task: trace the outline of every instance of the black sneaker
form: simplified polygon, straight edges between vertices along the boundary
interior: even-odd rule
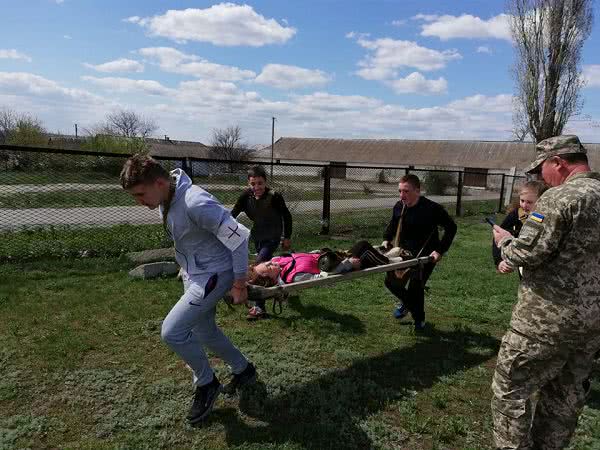
[[[252,363],[248,363],[247,367],[241,373],[237,374],[233,374],[230,382],[224,387],[224,391],[225,395],[231,395],[235,394],[238,389],[243,386],[247,384],[252,383],[256,381],[256,369]]]
[[[426,322],[424,321],[420,322],[415,322],[414,328],[415,332],[419,333],[421,332],[425,332],[427,328],[426,327]]]
[[[194,396],[193,403],[187,416],[187,420],[192,424],[196,423],[204,419],[211,411],[215,403],[217,398],[223,389],[223,387],[218,380],[216,376],[213,375],[213,380],[209,383],[205,385],[197,387]]]

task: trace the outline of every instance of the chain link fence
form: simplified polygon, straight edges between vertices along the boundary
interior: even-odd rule
[[[131,251],[170,246],[157,213],[135,203],[119,184],[118,175],[128,155],[64,150],[35,149],[2,145],[0,149],[0,261],[16,261],[47,257],[113,256]],[[409,171],[421,178],[423,194],[444,205],[454,215],[486,214],[504,211],[524,178],[498,174],[442,170],[361,166],[275,163],[269,185],[283,194],[294,220],[294,241],[304,236],[319,234],[365,237],[381,234],[398,199],[398,179]],[[248,166],[262,163],[270,173],[270,164],[263,161],[249,161],[237,162],[194,158],[172,159],[159,157],[160,162],[168,169],[181,168],[192,177],[194,184],[206,189],[230,209],[246,187]],[[243,216],[239,219],[248,225],[249,221]]]

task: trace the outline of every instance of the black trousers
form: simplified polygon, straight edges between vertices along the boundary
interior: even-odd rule
[[[425,321],[424,299],[425,301],[424,288],[426,283],[435,267],[435,263],[429,263],[424,266],[422,272],[417,268],[411,271],[409,280],[407,284],[398,279],[393,272],[387,272],[385,280],[385,286],[391,292],[404,304],[409,311],[416,324]]]

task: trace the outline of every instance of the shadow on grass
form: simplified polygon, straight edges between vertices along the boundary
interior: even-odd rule
[[[304,320],[308,321],[315,320],[330,322],[338,326],[337,331],[346,333],[359,334],[363,334],[367,331],[363,322],[355,316],[350,314],[342,314],[331,309],[319,305],[311,304],[306,305],[302,304],[299,296],[291,296],[288,300],[287,305],[290,309],[299,314],[292,316],[282,316],[274,315],[270,316],[278,320],[284,322],[287,326],[291,326],[293,322],[300,320]]]
[[[240,393],[239,405],[241,412],[268,424],[263,426],[249,427],[231,410],[226,410],[214,415],[211,420],[221,419],[226,428],[228,445],[258,444],[295,442],[308,449],[368,449],[373,447],[371,440],[359,422],[385,408],[388,402],[411,398],[411,392],[430,388],[441,376],[448,376],[482,363],[496,355],[500,342],[494,337],[465,330],[447,332],[433,329],[411,347],[394,350],[378,356],[359,360],[346,369],[336,371],[306,383],[291,387],[284,393],[268,399],[266,387],[261,381]]]

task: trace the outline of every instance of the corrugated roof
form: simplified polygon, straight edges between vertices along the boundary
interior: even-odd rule
[[[170,158],[184,158],[188,157],[205,158],[209,158],[210,147],[199,142],[176,140],[169,139],[147,138],[146,141],[149,147],[149,155]],[[48,134],[49,138],[48,145],[55,148],[70,149],[74,149],[79,150],[88,138],[87,136],[77,136],[53,134]],[[115,148],[114,151],[126,151],[126,149]]]
[[[199,158],[209,158],[210,147],[198,142],[158,139],[146,139],[150,149],[149,151],[150,155],[154,156],[178,158],[192,157]]]
[[[533,143],[492,141],[417,140],[341,139],[283,137],[275,142],[274,151],[276,159],[287,160],[322,161],[326,162],[335,161],[357,164],[377,165],[384,164],[424,166],[447,166],[495,169],[525,168],[534,159],[535,149]],[[583,144],[587,149],[591,164],[596,168],[600,168],[600,144]]]

